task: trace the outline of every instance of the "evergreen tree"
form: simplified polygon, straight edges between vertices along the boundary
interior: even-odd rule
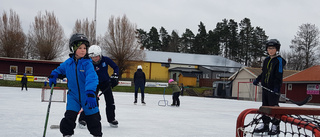
[[[181,41],[181,43],[180,52],[185,53],[191,53],[191,49],[193,49],[194,45],[194,40],[195,36],[193,32],[189,29],[185,29],[187,30],[182,34]]]
[[[149,38],[149,42],[148,46],[149,45],[147,49],[153,51],[161,51],[161,41],[159,39],[159,34],[156,28],[154,27],[153,26],[150,30],[149,34],[148,32]]]
[[[169,43],[171,39],[170,34],[169,36],[167,30],[163,27],[160,28],[160,33],[161,47],[161,51],[169,51]]]

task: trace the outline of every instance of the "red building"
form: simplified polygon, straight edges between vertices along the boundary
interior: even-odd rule
[[[44,60],[31,60],[16,58],[12,58],[0,57],[0,74],[7,74],[18,75],[22,75],[25,73],[30,76],[44,76],[46,77],[50,75],[52,70],[53,70],[59,66],[61,62],[52,61]]]
[[[306,98],[308,94],[311,94],[313,96],[311,101],[309,102],[312,103],[320,103],[320,95],[319,91],[320,81],[320,65],[316,65],[316,66],[311,67],[295,74],[284,79],[283,82],[285,85],[285,91],[286,97],[291,99],[295,101],[301,101]]]

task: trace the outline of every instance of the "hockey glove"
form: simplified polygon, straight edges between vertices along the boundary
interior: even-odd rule
[[[258,85],[259,81],[258,80],[254,80],[253,83],[253,85]]]
[[[113,73],[115,74],[112,74],[110,78],[111,80],[111,86],[112,88],[118,85],[118,81],[119,82],[117,73]]]
[[[56,86],[56,82],[58,75],[58,73],[54,71],[52,71],[51,75],[47,78],[49,78],[49,85],[51,88],[53,83],[55,87]]]
[[[88,90],[90,91],[86,91],[87,98],[86,101],[85,105],[86,105],[90,108],[88,109],[94,108],[98,105],[97,104],[95,93],[94,91]]]
[[[272,90],[276,93],[279,93],[279,89],[278,88],[274,88],[274,90]]]

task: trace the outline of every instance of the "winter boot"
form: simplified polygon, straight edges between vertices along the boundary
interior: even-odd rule
[[[118,126],[118,121],[116,120],[111,121],[113,122],[109,122],[110,126],[113,127],[117,128]]]
[[[271,129],[272,130],[268,132],[268,135],[277,135],[281,132],[280,131],[279,125],[272,125]]]
[[[79,120],[79,128],[83,129],[86,128],[87,123],[83,120]]]
[[[137,98],[135,98],[134,103],[135,105],[137,102]]]
[[[141,102],[144,106],[146,103],[144,101],[144,97],[142,97]]]
[[[253,132],[256,133],[269,132],[269,124],[265,124],[263,123],[259,126],[261,127],[255,128]]]

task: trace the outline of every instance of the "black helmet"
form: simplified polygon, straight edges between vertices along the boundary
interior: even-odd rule
[[[78,42],[81,42],[86,45],[87,49],[88,49],[90,45],[88,40],[86,36],[83,34],[75,33],[77,34],[73,34],[71,37],[69,41],[69,44],[70,52],[75,52],[79,45],[78,46]]]
[[[274,46],[278,52],[280,49],[281,44],[280,43],[277,39],[271,39],[267,41],[266,44],[266,50],[267,50],[269,46]]]

